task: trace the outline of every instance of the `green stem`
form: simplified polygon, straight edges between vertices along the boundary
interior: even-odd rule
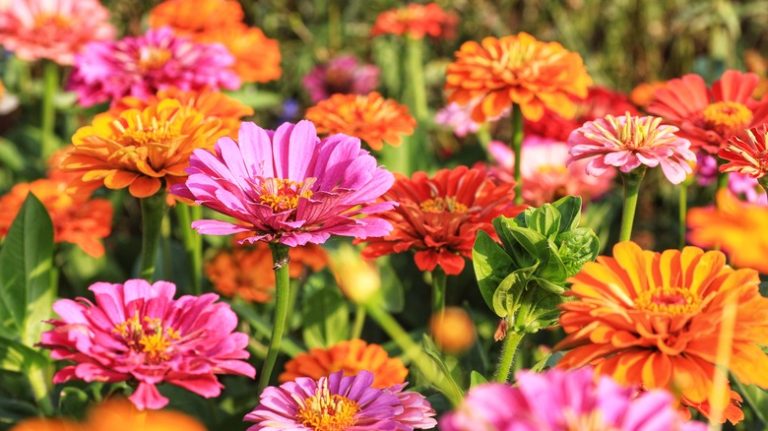
[[[140,262],[139,277],[148,280],[152,280],[155,274],[156,258],[157,251],[161,234],[163,218],[166,210],[165,195],[163,192],[159,192],[154,195],[146,198],[141,199],[142,227],[142,248]]]
[[[740,394],[745,400],[748,405],[755,415],[756,418],[762,426],[768,425],[768,421],[755,400],[753,399],[753,395],[747,391],[747,388],[736,378],[731,379],[735,384]]]
[[[502,352],[494,379],[497,382],[503,383],[507,382],[513,365],[516,352],[520,342],[524,336],[524,333],[508,332],[505,337]]]
[[[479,127],[476,133],[476,136],[481,146],[485,151],[487,160],[491,160],[491,157],[489,149],[490,143],[492,140],[489,123],[482,123]]]
[[[38,406],[45,416],[51,416],[54,414],[55,410],[49,395],[50,391],[49,385],[50,379],[45,368],[38,365],[32,365],[28,371],[28,378],[33,395]]]
[[[445,310],[446,299],[445,301],[447,278],[445,272],[440,267],[436,267],[432,272],[432,313],[435,314],[441,313]]]
[[[42,121],[41,128],[42,132],[41,149],[44,162],[57,150],[54,137],[55,119],[55,105],[54,100],[58,91],[59,81],[58,67],[56,63],[47,60],[43,65],[43,90],[41,120]]]
[[[640,186],[645,173],[645,167],[640,167],[633,172],[622,174],[624,186],[624,200],[620,234],[619,241],[626,241],[631,239],[632,232]]]
[[[409,82],[411,108],[415,117],[420,124],[426,120],[428,116],[428,111],[426,87],[423,65],[423,40],[410,37],[406,37],[406,64]]]
[[[717,183],[716,190],[719,190],[727,188],[729,183],[729,175],[730,174],[726,173],[719,172],[717,178]]]
[[[523,204],[522,188],[523,182],[521,174],[522,158],[523,124],[522,113],[520,108],[517,104],[513,104],[511,117],[512,121],[512,136],[510,145],[514,155],[515,202],[517,204]]]
[[[366,318],[366,310],[364,306],[358,304],[356,307],[355,319],[353,325],[350,335],[350,339],[358,339],[361,337],[365,322]]]
[[[288,254],[289,248],[281,244],[270,244],[272,251],[276,284],[276,301],[272,332],[268,348],[267,356],[261,370],[258,387],[258,392],[261,393],[269,384],[272,372],[274,368],[281,344],[287,321],[290,306],[291,292],[291,287],[289,273],[289,258]]]
[[[679,239],[679,247],[681,248],[686,245],[686,234],[687,200],[687,195],[688,187],[687,183],[680,184],[679,197],[678,219]]]
[[[185,250],[187,254],[191,268],[192,290],[194,295],[200,295],[202,292],[202,250],[199,246],[201,237],[191,226],[191,211],[188,205],[182,203],[178,203],[175,207],[179,223],[181,227],[182,238]]]

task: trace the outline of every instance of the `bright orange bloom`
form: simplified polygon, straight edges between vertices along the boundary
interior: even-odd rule
[[[158,192],[164,183],[168,186],[184,181],[187,175],[185,171],[189,163],[189,158],[193,150],[200,148],[211,150],[218,138],[227,134],[220,119],[207,117],[202,113],[174,99],[165,99],[142,110],[128,109],[117,114],[107,113],[97,115],[90,126],[81,127],[72,138],[73,148],[62,161],[62,169],[80,173],[84,182],[101,182],[110,189],[121,189],[127,187],[133,197],[142,198],[151,196]]]
[[[86,431],[82,426],[74,422],[64,420],[54,419],[31,418],[22,421],[15,425],[10,431]]]
[[[584,99],[592,82],[579,54],[567,50],[558,42],[543,42],[526,33],[499,38],[487,37],[480,42],[466,41],[456,53],[456,60],[448,65],[445,88],[449,102],[455,102],[461,105],[473,105],[472,118],[478,123],[500,116],[514,104],[519,105],[523,115],[527,120],[536,121],[542,117],[546,107],[567,120],[576,114],[576,104],[571,97]]]
[[[719,157],[728,162],[720,166],[720,172],[738,172],[759,179],[768,174],[768,125],[764,124],[760,126],[746,130],[744,133],[734,136],[722,147],[718,154]]]
[[[388,212],[382,213],[381,217],[393,225],[393,231],[385,237],[366,239],[367,245],[363,252],[365,258],[374,258],[388,254],[413,251],[416,264],[421,271],[433,271],[438,265],[449,275],[459,274],[465,266],[464,257],[470,257],[477,231],[482,230],[494,236],[492,220],[500,215],[513,216],[522,209],[513,205],[513,184],[507,182],[498,184],[492,180],[484,169],[460,166],[453,169],[442,169],[430,179],[425,172],[415,172],[411,179],[396,173],[397,183],[381,198],[386,201],[399,202],[398,206]]]
[[[205,270],[215,289],[223,295],[229,297],[238,296],[247,301],[264,303],[270,301],[275,287],[275,280],[272,255],[268,244],[264,242],[258,242],[252,247],[239,247],[232,250],[222,250],[206,263]],[[327,265],[328,259],[326,252],[322,247],[312,244],[304,246],[292,247],[289,251],[289,269],[291,278],[300,278],[309,269],[316,272],[322,269]]]
[[[240,24],[245,16],[240,3],[236,0],[166,0],[150,10],[149,19],[150,27],[155,28],[167,26],[172,28],[178,35],[194,38],[198,35],[224,27]]]
[[[417,122],[410,114],[407,107],[393,100],[383,98],[378,92],[373,92],[367,95],[345,94],[336,94],[308,109],[306,113],[306,118],[314,123],[319,134],[336,134],[341,133],[359,138],[375,150],[381,150],[385,143],[394,146],[399,146],[402,142],[402,138],[413,133]]]
[[[385,350],[378,344],[368,344],[363,340],[355,339],[348,341],[343,341],[327,349],[315,348],[306,353],[302,353],[286,363],[285,370],[279,377],[280,382],[292,381],[299,377],[309,377],[316,379],[326,376],[338,371],[344,371],[344,375],[354,375],[363,370],[371,372],[374,376],[373,388],[385,388],[404,383],[408,372],[401,360],[397,358],[391,358]]]
[[[448,307],[441,313],[433,314],[430,320],[430,332],[437,346],[442,350],[451,354],[460,354],[465,352],[471,348],[475,341],[476,336],[475,331],[475,326],[470,316],[463,308],[457,307]]]
[[[716,199],[717,205],[712,207],[690,209],[687,216],[687,224],[690,229],[688,239],[691,243],[701,247],[722,249],[728,256],[732,264],[737,267],[751,268],[768,275],[768,207],[764,206],[743,202],[727,190],[719,190]]]
[[[427,36],[446,39],[451,38],[455,35],[455,31],[458,21],[458,17],[455,13],[446,11],[435,3],[423,4],[411,3],[401,8],[388,10],[379,14],[371,31],[372,36],[377,36],[385,34],[391,34],[401,36],[405,35],[415,39],[421,39]]]
[[[760,348],[768,343],[768,299],[760,296],[758,272],[750,269],[735,270],[725,264],[725,254],[717,251],[706,252],[696,247],[686,247],[682,250],[667,250],[661,253],[643,250],[634,242],[621,242],[613,248],[613,257],[603,256],[585,265],[580,273],[570,279],[573,284],[568,294],[576,300],[563,303],[560,323],[567,335],[556,349],[570,349],[558,365],[569,369],[593,364],[597,372],[610,375],[620,383],[638,385],[646,389],[666,388],[680,394],[682,403],[708,414],[708,400],[714,389],[712,382],[724,305],[735,301],[737,312],[729,369],[735,378],[747,385],[753,384],[768,388],[768,356]],[[743,418],[739,395],[724,384],[722,393],[714,394],[727,400],[726,418],[735,424]]]
[[[0,237],[7,235],[12,223],[22,206],[30,191],[43,203],[51,218],[54,230],[54,241],[71,243],[76,245],[89,255],[95,257],[101,257],[105,252],[102,240],[110,235],[113,209],[110,202],[105,199],[90,199],[90,193],[76,188],[71,188],[68,182],[58,179],[42,179],[27,183],[20,183],[15,185],[8,194],[0,197]]]
[[[641,83],[634,87],[629,96],[631,102],[640,107],[645,108],[654,100],[654,95],[657,90],[664,87],[667,83],[659,81],[654,81],[648,82]]]
[[[218,43],[223,44],[235,58],[234,70],[244,82],[257,82],[262,83],[279,79],[282,73],[281,66],[281,54],[278,41],[267,37],[259,28],[239,24],[221,27],[213,31],[208,32],[197,38],[197,42]]]

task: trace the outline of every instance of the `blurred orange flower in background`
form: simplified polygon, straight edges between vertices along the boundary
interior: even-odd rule
[[[341,133],[359,138],[375,150],[381,150],[385,144],[400,146],[403,138],[412,134],[416,126],[416,121],[410,114],[407,107],[391,99],[385,99],[378,92],[373,92],[367,95],[345,94],[335,94],[307,110],[306,118],[314,123],[319,134],[325,134],[329,135]]]
[[[244,14],[241,4],[236,0],[166,0],[154,6],[149,15],[149,27],[156,28],[166,26],[170,27],[179,35],[192,38],[216,29],[241,23],[244,18]]]
[[[10,429],[13,431],[86,431],[85,427],[77,423],[71,421],[55,419],[31,418],[20,422]]]
[[[455,102],[461,105],[473,105],[472,118],[478,123],[499,117],[514,104],[519,105],[523,115],[527,120],[536,121],[542,118],[546,107],[567,120],[576,114],[576,105],[572,98],[585,99],[592,81],[579,54],[567,50],[558,42],[541,42],[526,32],[500,38],[486,37],[480,43],[473,41],[465,42],[456,53],[456,60],[447,67],[445,88],[449,102]]]
[[[374,376],[373,388],[388,388],[395,385],[404,383],[408,372],[400,359],[390,357],[386,351],[378,344],[369,344],[359,338],[347,341],[343,341],[327,349],[315,348],[306,353],[302,353],[286,363],[285,370],[279,377],[280,382],[292,381],[299,377],[309,377],[316,379],[326,376],[338,371],[344,371],[345,375],[354,375],[363,370],[371,372]]]
[[[446,307],[443,312],[437,314],[433,314],[430,320],[430,332],[435,342],[440,349],[448,353],[456,355],[463,353],[470,349],[474,343],[476,338],[475,327],[471,317],[465,310],[459,307]]]
[[[634,87],[629,96],[631,102],[640,107],[645,108],[653,101],[656,90],[664,87],[666,83],[662,81],[654,81],[650,82],[643,82]]]
[[[405,35],[415,39],[421,39],[427,36],[446,39],[454,37],[459,18],[455,13],[446,11],[436,3],[423,4],[411,3],[406,6],[396,9],[387,10],[378,15],[371,31],[372,36],[377,36],[385,34],[391,34],[401,36]]]

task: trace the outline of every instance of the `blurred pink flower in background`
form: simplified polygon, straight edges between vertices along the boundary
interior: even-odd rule
[[[327,98],[336,93],[347,94],[366,94],[376,89],[379,83],[379,68],[373,65],[361,63],[352,55],[341,55],[331,59],[328,63],[319,65],[312,69],[303,79],[302,83],[309,95],[312,102],[316,103]]]
[[[768,206],[768,197],[765,192],[759,184],[757,179],[747,175],[739,173],[730,173],[729,176],[728,186],[729,190],[735,194],[744,198],[748,202],[759,205]]]
[[[473,121],[471,117],[471,112],[475,105],[471,104],[464,106],[454,102],[449,104],[440,110],[435,115],[435,121],[436,123],[450,128],[457,137],[464,137],[471,133],[475,133],[479,129],[480,124]]]

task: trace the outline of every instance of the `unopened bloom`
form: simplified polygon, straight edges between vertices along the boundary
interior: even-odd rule
[[[168,399],[159,393],[156,385],[164,382],[181,387],[207,398],[219,396],[222,388],[216,376],[220,374],[233,374],[254,377],[255,369],[246,362],[248,338],[244,333],[234,332],[238,318],[228,305],[217,301],[218,295],[184,296],[174,300],[176,289],[173,283],[161,281],[152,284],[139,279],[127,281],[123,284],[95,283],[88,288],[95,295],[95,303],[83,298],[78,300],[60,299],[54,305],[54,310],[61,318],[50,321],[54,328],[42,334],[41,345],[51,350],[53,359],[74,362],[58,371],[54,377],[54,384],[74,380],[109,382],[135,381],[139,384],[130,399],[138,409],[160,409],[168,403]]]
[[[360,251],[355,247],[348,244],[343,244],[331,253],[330,268],[335,278],[337,285],[345,296],[355,303],[362,304],[371,301],[379,291],[382,283],[380,274],[375,262],[362,257]]]
[[[343,94],[366,94],[375,90],[379,82],[379,68],[373,65],[360,63],[355,56],[348,55],[341,55],[333,58],[327,63],[316,66],[303,78],[302,83],[309,95],[312,102],[316,103],[338,93]]]
[[[662,118],[646,116],[633,116],[628,114],[619,118],[609,115],[604,118],[585,123],[582,127],[572,132],[569,138],[571,161],[588,160],[586,171],[591,175],[601,175],[612,166],[627,174],[642,165],[649,167],[660,166],[667,179],[674,184],[680,184],[692,170],[690,161],[696,161],[696,156],[690,149],[690,142],[676,135],[679,129],[675,126],[661,125]]]
[[[764,125],[747,130],[740,134],[732,136],[728,141],[721,149],[717,155],[727,162],[720,167],[720,172],[738,172],[759,179],[768,174],[768,125]]]
[[[514,104],[519,105],[524,117],[531,121],[540,120],[547,108],[565,118],[571,118],[577,113],[573,97],[584,99],[587,95],[591,80],[579,54],[568,51],[557,42],[541,42],[526,33],[499,38],[487,37],[480,42],[466,41],[456,53],[456,60],[448,65],[445,88],[449,101],[465,105],[473,104],[472,119],[478,122],[501,115]]]
[[[375,150],[381,150],[385,144],[399,146],[402,142],[403,138],[412,134],[416,126],[416,120],[411,116],[407,107],[391,99],[383,98],[378,92],[373,92],[367,95],[345,94],[336,94],[308,109],[306,113],[306,118],[314,123],[319,134],[343,134],[359,138]]]
[[[435,413],[428,401],[421,395],[415,392],[403,391],[404,385],[395,385],[391,387],[379,389],[372,387],[374,376],[365,370],[354,376],[344,376],[344,372],[340,371],[317,380],[301,376],[294,381],[284,383],[278,387],[267,387],[260,396],[260,404],[246,416],[244,421],[254,423],[247,431],[298,430],[380,431],[384,430],[411,431],[417,429],[432,429],[436,424],[434,417]]]
[[[452,354],[460,354],[465,352],[471,348],[475,341],[476,336],[475,331],[475,326],[470,316],[463,308],[457,307],[447,307],[444,310],[432,315],[430,319],[430,332],[437,346],[445,352]]]
[[[237,142],[229,138],[218,139],[214,155],[206,150],[196,150],[191,158],[187,182],[173,188],[174,193],[234,218],[234,222],[215,220],[198,220],[193,223],[194,228],[203,234],[224,235],[249,232],[245,242],[267,241],[293,246],[309,243],[322,244],[332,235],[350,236],[360,238],[385,235],[392,229],[389,223],[373,215],[394,207],[394,202],[374,203],[378,198],[390,188],[394,181],[392,174],[377,165],[377,160],[361,147],[360,140],[337,134],[320,141],[312,122],[302,121],[296,124],[286,123],[273,132],[268,132],[252,123],[242,122]]]
[[[372,36],[387,34],[410,37],[416,39],[421,39],[427,36],[446,39],[453,37],[458,20],[456,13],[446,11],[436,3],[429,3],[425,5],[414,3],[410,3],[402,8],[388,10],[379,14],[371,31]]]

